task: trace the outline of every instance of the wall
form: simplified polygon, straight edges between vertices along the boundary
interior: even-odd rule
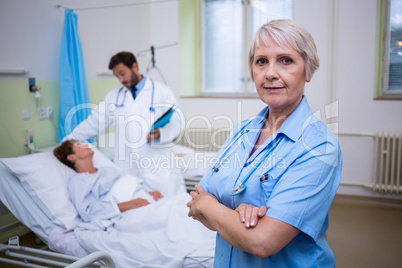
[[[25,140],[24,129],[31,128],[34,134],[34,142],[38,144],[47,144],[56,140],[56,129],[58,110],[58,90],[57,75],[58,53],[63,15],[48,1],[12,1],[0,0],[0,32],[2,37],[0,44],[0,69],[26,69],[30,72],[25,75],[6,75],[0,74],[0,157],[9,157],[28,153],[30,151],[24,146]],[[35,77],[38,86],[42,87],[42,98],[36,101],[33,93],[29,93],[28,77]],[[39,120],[38,107],[54,107],[53,119]],[[30,111],[30,120],[22,120],[22,110]]]
[[[37,84],[42,87],[41,92],[42,96],[39,100],[34,98],[34,93],[29,93],[28,80],[16,80],[0,81],[0,147],[0,157],[7,157],[16,156],[29,153],[28,149],[25,145],[25,129],[33,129],[34,144],[45,146],[56,141],[57,137],[57,130],[56,132],[58,113],[58,83],[55,81],[36,80]],[[53,118],[49,119],[40,120],[39,117],[38,107],[53,107],[54,113]],[[30,120],[23,120],[23,110],[30,113]]]
[[[336,75],[335,80],[337,96],[339,103],[339,115],[338,120],[340,133],[364,133],[391,132],[402,133],[402,127],[400,116],[402,109],[401,101],[373,100],[375,74],[376,14],[376,7],[377,1],[353,0],[355,1],[339,1],[338,5],[337,44],[336,59],[337,63],[335,71]],[[373,164],[374,139],[369,137],[349,136],[341,136],[340,140],[344,155],[344,161],[343,180],[351,182],[370,183],[373,177]],[[347,194],[370,195],[372,191],[358,187],[341,186],[339,192]],[[374,196],[384,196],[379,193]],[[386,195],[392,198],[396,195]]]
[[[215,127],[227,126],[228,120],[236,123],[257,113],[265,105],[258,99],[202,98],[180,97],[180,78],[179,67],[179,36],[178,1],[169,1],[147,5],[141,4],[148,0],[134,1],[124,0],[114,1],[76,0],[66,1],[45,0],[29,1],[18,0],[12,1],[0,0],[0,31],[3,37],[0,43],[0,68],[27,68],[30,74],[22,76],[0,76],[0,153],[2,158],[27,153],[23,146],[23,128],[34,127],[35,139],[38,144],[56,141],[55,120],[39,120],[36,115],[35,102],[27,88],[29,75],[36,77],[38,84],[43,86],[42,106],[53,106],[57,117],[58,97],[57,69],[58,51],[65,9],[54,7],[58,4],[74,9],[78,15],[78,27],[83,47],[91,102],[96,103],[113,87],[119,84],[113,76],[100,76],[99,72],[107,71],[108,59],[115,53],[122,50],[137,52],[145,50],[152,46],[173,45],[156,51],[156,63],[174,92],[187,119],[198,117],[192,126],[203,126],[207,120]],[[373,134],[379,131],[402,132],[402,125],[398,117],[402,114],[401,101],[385,101],[373,100],[375,68],[376,0],[295,0],[295,18],[312,33],[316,41],[321,62],[321,67],[307,86],[305,93],[313,110],[320,113],[323,121],[337,126],[344,159],[343,182],[370,183],[372,179],[374,138],[349,135],[343,135],[349,133],[366,133]],[[339,193],[367,196],[389,197],[401,199],[401,196],[377,194],[362,187],[342,185]],[[144,73],[150,60],[150,52],[144,52],[138,57],[140,69]],[[128,3],[138,5],[103,9],[78,9],[84,7],[119,5]],[[324,112],[326,107],[334,103],[338,108],[334,118]],[[28,108],[32,115],[30,120],[22,120],[22,112]],[[157,74],[151,73],[155,79],[160,80]]]

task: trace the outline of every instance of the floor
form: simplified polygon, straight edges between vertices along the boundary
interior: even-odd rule
[[[376,200],[366,200],[355,198],[337,196],[329,211],[329,228],[327,234],[327,239],[335,255],[336,263],[336,267],[347,268],[357,267],[372,268],[384,267],[388,268],[397,267],[402,267],[402,201],[397,201],[388,200],[386,204],[377,202]]]
[[[337,268],[374,268],[383,267],[390,268],[402,267],[402,201],[385,200],[387,202],[379,202],[375,199],[370,200],[359,198],[343,196],[337,196],[329,211],[329,228],[327,234],[328,241],[335,255]],[[44,244],[36,245],[34,234],[29,234],[20,238],[20,245],[32,247],[42,247]],[[21,267],[19,266],[0,263],[0,267],[6,268]]]

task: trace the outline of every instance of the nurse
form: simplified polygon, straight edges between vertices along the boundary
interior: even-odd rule
[[[275,20],[264,25],[255,33],[249,55],[249,66],[259,97],[267,106],[254,118],[241,123],[235,127],[219,153],[217,160],[207,172],[192,194],[193,199],[187,204],[189,208],[189,216],[203,223],[207,228],[217,231],[215,258],[215,267],[335,267],[335,262],[333,253],[326,240],[326,231],[328,227],[328,211],[341,180],[342,155],[337,139],[322,122],[314,116],[303,93],[306,82],[310,81],[319,64],[315,43],[311,35],[301,26],[292,20]]]
[[[186,192],[184,180],[179,171],[165,165],[163,169],[158,166],[151,166],[152,163],[158,163],[162,160],[154,158],[164,159],[170,157],[170,150],[162,146],[172,142],[181,132],[184,128],[184,123],[177,109],[173,114],[168,124],[150,133],[151,125],[173,105],[178,105],[172,92],[167,86],[141,74],[135,56],[129,52],[120,52],[110,58],[109,68],[122,84],[108,93],[103,102],[93,109],[88,118],[75,127],[71,134],[64,139],[72,139],[83,141],[101,134],[114,124],[115,135],[114,161],[121,169],[130,171],[133,175],[143,178],[148,189],[155,189],[163,192],[164,196],[170,196],[180,192]],[[98,141],[101,143],[106,141]]]

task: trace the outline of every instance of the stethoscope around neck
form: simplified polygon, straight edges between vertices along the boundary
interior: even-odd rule
[[[121,103],[119,105],[119,97],[121,93],[122,92],[124,87],[121,87],[118,92],[117,96],[116,97],[115,106],[121,108],[119,107],[124,107],[124,103],[126,98],[126,95],[129,90],[130,89],[125,90],[124,93],[123,98]],[[154,82],[151,78],[152,89],[152,93],[150,106],[149,108],[150,112],[154,112],[155,111],[154,104]]]
[[[277,146],[283,138],[283,134],[279,137],[277,136],[274,143],[271,147],[266,150],[262,157],[260,157],[258,161],[237,186],[235,186],[231,194],[233,196],[239,194],[245,190],[246,186],[245,184],[254,172],[269,155]],[[219,168],[226,159],[232,155],[235,150],[243,143],[243,140],[238,143],[225,158],[225,155],[229,150],[232,146],[235,143],[245,134],[249,132],[249,130],[245,129],[251,122],[251,121],[245,125],[241,130],[239,134],[226,148],[220,155],[214,163],[210,169],[214,172],[219,172]]]

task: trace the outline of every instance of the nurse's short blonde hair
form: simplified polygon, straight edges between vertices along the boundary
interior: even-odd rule
[[[297,51],[303,58],[305,66],[305,72],[306,80],[310,81],[313,75],[319,66],[319,60],[315,43],[311,34],[303,27],[294,21],[292,20],[273,20],[268,23],[260,27],[258,31],[254,35],[249,53],[249,66],[251,77],[254,81],[252,65],[253,66],[255,48],[268,44],[268,38],[271,37],[278,45],[285,46],[289,46]]]

